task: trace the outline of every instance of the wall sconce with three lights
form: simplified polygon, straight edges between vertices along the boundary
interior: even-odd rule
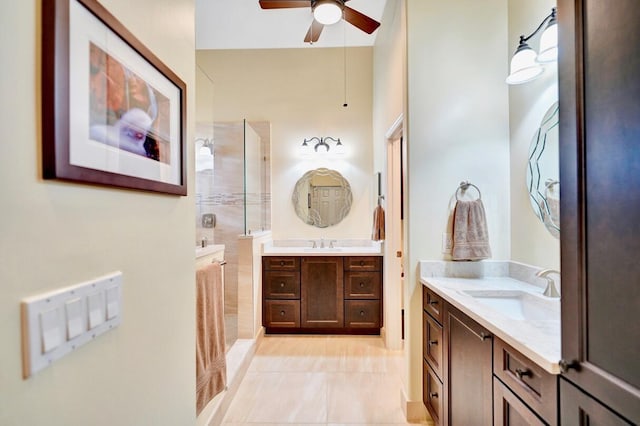
[[[311,152],[322,153],[327,153],[331,150],[331,146],[329,142],[335,143],[335,145],[332,152],[338,154],[344,154],[344,146],[339,138],[336,139],[331,137],[313,137],[309,139],[305,139],[299,149],[301,154],[306,155],[313,153]]]
[[[510,73],[505,82],[511,85],[526,83],[539,77],[544,71],[542,64],[549,63],[557,61],[558,49],[556,8],[554,7],[549,15],[545,17],[538,27],[528,36],[521,35],[519,44],[510,62]],[[537,54],[527,43],[530,39],[540,32],[544,27],[539,43],[539,51]]]

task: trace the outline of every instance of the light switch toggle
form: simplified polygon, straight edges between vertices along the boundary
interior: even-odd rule
[[[104,323],[105,319],[105,309],[103,292],[99,292],[91,294],[86,298],[88,299],[89,321],[89,329],[93,329]]]
[[[106,289],[105,294],[106,292],[106,306],[107,320],[110,320],[118,316],[120,312],[119,305],[119,300],[118,287],[111,287]]]
[[[78,298],[74,298],[65,302],[66,320],[67,336],[67,340],[71,340],[76,337],[82,334],[85,330],[83,318],[83,310],[82,299]]]
[[[41,328],[42,332],[42,352],[43,354],[51,351],[57,347],[62,343],[62,339],[59,318],[58,313],[58,309],[55,308],[50,310],[42,312],[40,315]]]

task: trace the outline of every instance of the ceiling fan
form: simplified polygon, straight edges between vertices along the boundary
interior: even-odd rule
[[[369,34],[373,33],[380,25],[380,23],[369,17],[345,5],[350,0],[258,0],[262,9],[275,9],[311,7],[314,14],[314,19],[310,27],[304,40],[307,43],[312,43],[317,41],[325,25],[331,25],[343,19],[363,31]]]

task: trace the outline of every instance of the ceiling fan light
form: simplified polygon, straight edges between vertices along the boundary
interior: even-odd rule
[[[315,20],[319,22],[324,25],[331,25],[336,23],[341,20],[342,16],[342,8],[340,3],[334,0],[319,0],[314,4],[313,12]]]

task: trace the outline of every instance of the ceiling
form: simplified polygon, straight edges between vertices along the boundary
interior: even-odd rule
[[[302,42],[313,19],[310,7],[304,8],[269,10],[261,9],[257,0],[196,0],[196,49],[239,49],[282,48],[309,48],[355,46],[370,46],[374,44],[376,35],[379,29],[369,35],[342,20],[334,25],[325,27],[318,41],[312,45]],[[348,6],[380,22],[387,0],[349,0]]]

